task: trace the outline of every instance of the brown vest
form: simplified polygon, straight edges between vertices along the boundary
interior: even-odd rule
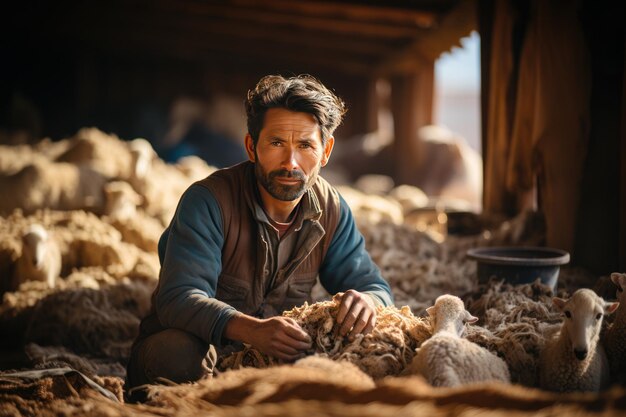
[[[222,270],[218,280],[216,298],[229,304],[243,313],[260,317],[274,316],[310,300],[311,287],[315,284],[319,269],[334,235],[340,215],[340,201],[337,192],[320,176],[314,185],[302,197],[300,209],[302,222],[293,252],[286,264],[276,274],[273,281],[268,266],[268,257],[273,256],[267,237],[267,227],[256,220],[255,211],[260,209],[256,180],[252,163],[247,162],[219,171],[196,183],[211,190],[221,209],[224,239],[222,251]]]
[[[269,272],[266,266],[270,251],[263,229],[254,216],[255,204],[258,200],[253,164],[246,162],[217,172],[196,183],[209,189],[215,197],[221,209],[224,238],[224,245],[222,249],[222,268],[215,297],[246,314],[263,317],[276,315],[310,300],[311,287],[315,284],[320,266],[334,235],[340,217],[340,202],[338,193],[320,176],[312,188],[303,195],[301,202],[302,222],[292,257],[276,275],[276,279],[270,284]],[[135,341],[134,346],[147,337],[165,329],[158,319],[155,309],[155,301],[159,288],[158,284],[153,294],[150,312],[141,322],[139,336]]]

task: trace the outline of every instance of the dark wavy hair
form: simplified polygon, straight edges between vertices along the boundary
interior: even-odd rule
[[[314,116],[321,130],[322,143],[325,144],[327,139],[332,136],[334,131],[340,124],[347,110],[343,101],[327,88],[318,80],[312,76],[305,74],[294,77],[286,78],[279,75],[269,75],[262,78],[253,89],[248,91],[245,107],[246,111],[248,132],[251,136],[255,147],[258,141],[260,132],[263,126],[265,114],[269,108],[283,108],[291,111],[308,113]]]

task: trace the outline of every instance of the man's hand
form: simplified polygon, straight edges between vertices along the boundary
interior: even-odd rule
[[[354,340],[355,336],[361,333],[366,334],[372,331],[376,322],[376,310],[373,301],[369,295],[361,293],[355,290],[348,290],[343,294],[339,310],[336,319],[337,323],[340,324],[339,333],[343,336],[348,336],[350,340]]]
[[[225,331],[225,336],[232,340],[236,340],[248,343],[263,353],[285,361],[293,361],[303,356],[304,351],[311,348],[312,344],[310,336],[291,318],[279,316],[266,319],[258,319],[241,314],[234,317],[227,323]]]

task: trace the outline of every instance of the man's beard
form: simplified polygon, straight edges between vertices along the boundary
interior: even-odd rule
[[[255,170],[256,178],[267,192],[275,199],[283,201],[292,201],[297,199],[305,193],[316,180],[320,167],[314,170],[308,180],[306,176],[302,171],[296,170],[291,171],[284,169],[275,170],[268,173],[264,171],[257,158],[255,165]],[[298,183],[291,185],[279,183],[276,179],[278,177],[293,179],[298,179]]]

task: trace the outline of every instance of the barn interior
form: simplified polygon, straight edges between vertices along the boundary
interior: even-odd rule
[[[611,360],[610,383],[597,392],[554,393],[541,386],[542,352],[565,320],[552,301],[553,296],[568,298],[579,288],[591,288],[607,302],[617,301],[624,288],[611,277],[626,272],[626,92],[625,76],[626,15],[623,3],[607,1],[425,0],[237,0],[127,1],[105,2],[25,2],[8,6],[1,31],[0,154],[0,414],[16,416],[53,415],[174,415],[259,416],[420,415],[622,415],[626,410],[626,363]],[[192,182],[246,158],[240,146],[246,132],[243,98],[261,77],[268,74],[296,75],[313,74],[345,100],[349,112],[336,133],[336,149],[322,173],[349,202],[372,258],[392,287],[396,307],[380,309],[377,332],[355,342],[338,339],[332,321],[338,307],[331,295],[316,287],[313,303],[286,312],[318,337],[314,353],[336,361],[283,364],[251,348],[221,360],[214,377],[187,386],[153,385],[144,404],[125,404],[122,387],[131,345],[159,277],[157,243],[183,192]],[[495,353],[507,363],[512,383],[483,383],[452,388],[432,388],[411,366],[417,350],[433,333],[426,310],[443,293],[459,296],[479,323],[467,326],[467,339]],[[476,151],[461,139],[467,132],[451,133],[437,125],[436,62],[473,32],[480,36],[480,143]],[[467,249],[499,246],[556,248],[570,255],[554,289],[537,281],[520,285],[478,278],[476,261],[467,257]],[[25,280],[20,261],[26,251],[23,235],[35,224],[42,226],[57,244],[61,263],[53,282]],[[604,318],[602,335],[619,328],[622,346],[626,346],[626,305]]]

